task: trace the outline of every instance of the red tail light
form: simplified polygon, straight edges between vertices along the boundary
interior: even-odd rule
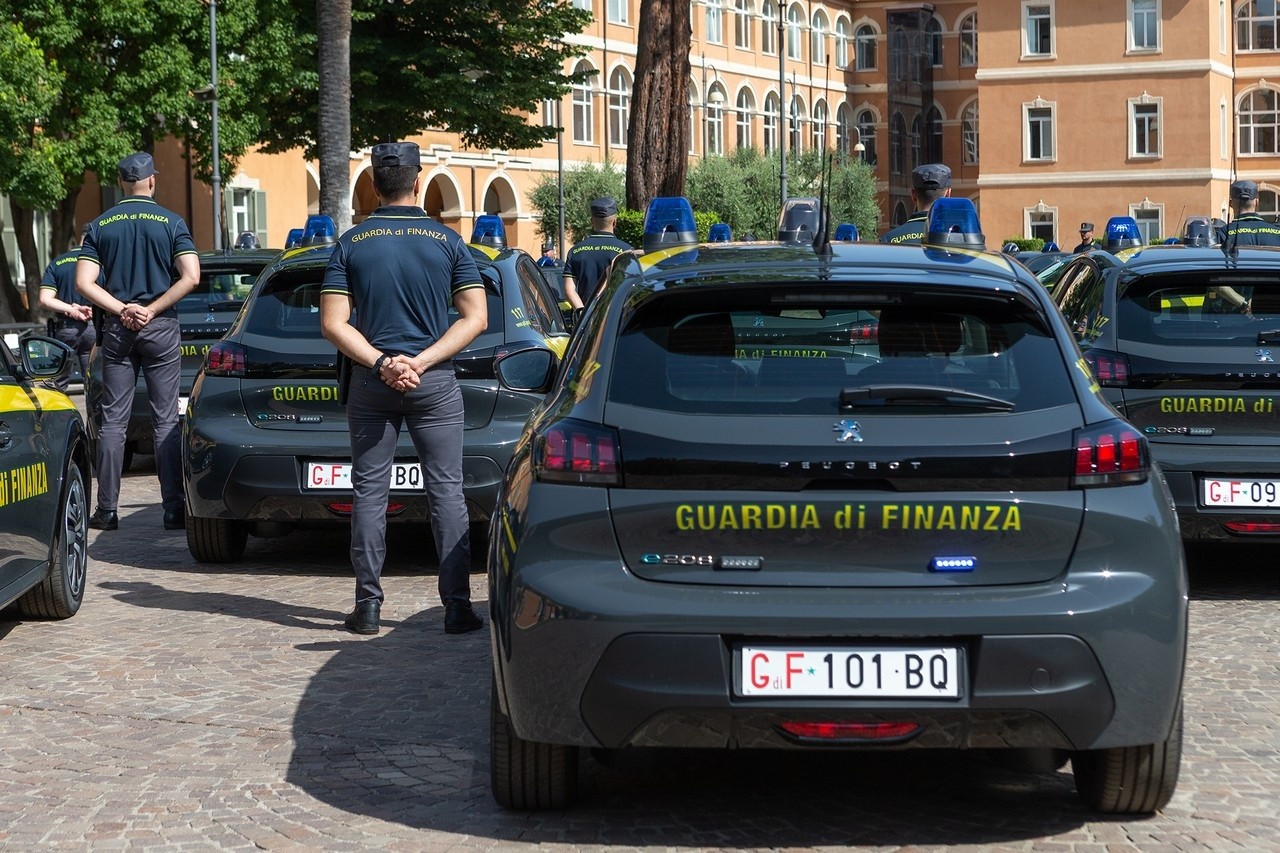
[[[1109,486],[1144,482],[1149,474],[1149,458],[1147,442],[1133,427],[1123,421],[1111,421],[1098,426],[1076,430],[1074,434],[1074,467],[1071,484],[1076,487]]]
[[[572,420],[555,422],[538,437],[534,462],[536,475],[539,480],[565,483],[619,486],[622,482],[617,432],[609,428]]]
[[[1236,534],[1263,535],[1273,535],[1280,534],[1280,523],[1270,522],[1244,522],[1235,521],[1226,522],[1223,526],[1231,532]]]
[[[244,377],[246,368],[246,351],[244,347],[238,344],[230,342],[219,342],[210,348],[206,358],[205,367],[205,372],[211,375]]]
[[[869,321],[851,326],[849,330],[851,345],[861,345],[876,344],[878,341],[878,323],[874,321]]]
[[[914,722],[875,722],[867,723],[845,722],[789,722],[782,723],[780,727],[786,732],[797,737],[809,739],[877,741],[899,740],[915,734],[920,728],[919,724]]]
[[[1128,385],[1130,374],[1128,358],[1124,354],[1102,350],[1089,350],[1084,353],[1084,357],[1099,384],[1104,387],[1124,387]]]

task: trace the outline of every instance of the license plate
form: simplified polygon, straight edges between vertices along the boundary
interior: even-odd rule
[[[768,648],[744,647],[741,651],[740,695],[757,696],[916,698],[954,698],[959,696],[958,652],[956,648],[894,648],[890,647],[834,648]]]
[[[352,464],[343,462],[307,462],[305,488],[312,490],[350,490]],[[392,490],[424,492],[421,466],[417,463],[398,463],[393,463],[390,483]]]
[[[1202,481],[1201,493],[1203,505],[1210,507],[1250,507],[1273,508],[1280,507],[1280,480],[1258,479],[1213,479],[1207,478]]]
[[[184,417],[188,402],[188,398],[180,395],[178,402],[178,415],[180,418]]]

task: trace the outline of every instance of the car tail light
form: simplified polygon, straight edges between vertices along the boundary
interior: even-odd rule
[[[1101,425],[1075,430],[1074,435],[1074,466],[1072,481],[1073,487],[1109,486],[1145,482],[1149,474],[1149,454],[1147,442],[1133,427],[1122,421],[1110,421]]]
[[[1130,374],[1128,358],[1124,354],[1105,350],[1089,350],[1084,353],[1084,358],[1089,365],[1099,385],[1105,387],[1124,387],[1128,385]]]
[[[855,346],[862,345],[876,344],[878,341],[878,323],[873,321],[852,325],[849,330],[850,344]]]
[[[610,428],[573,420],[562,420],[553,424],[537,437],[534,461],[535,473],[539,480],[564,483],[618,486],[622,485],[619,444],[616,432]]]
[[[207,355],[204,369],[207,374],[223,376],[244,377],[246,370],[246,350],[242,345],[231,342],[220,342],[211,346]]]
[[[1234,521],[1224,523],[1224,527],[1232,533],[1250,535],[1274,535],[1280,533],[1280,523],[1274,522],[1246,522]]]
[[[921,727],[918,723],[906,721],[902,722],[802,722],[788,721],[779,725],[783,731],[798,738],[822,740],[840,740],[883,741],[900,740],[916,734]]]
[[[354,510],[354,502],[342,501],[328,503],[328,509],[333,512],[342,515],[351,515]],[[400,503],[388,503],[386,513],[388,515],[395,515],[401,512],[405,509],[405,505]]]

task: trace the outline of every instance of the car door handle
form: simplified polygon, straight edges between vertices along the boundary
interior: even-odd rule
[[[11,428],[6,422],[0,421],[0,450],[6,450],[13,446],[14,440],[14,436]]]

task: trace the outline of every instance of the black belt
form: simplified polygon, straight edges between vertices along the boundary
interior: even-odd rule
[[[72,319],[71,317],[57,320],[55,324],[55,329],[72,329],[83,330],[89,325],[88,321]]]

